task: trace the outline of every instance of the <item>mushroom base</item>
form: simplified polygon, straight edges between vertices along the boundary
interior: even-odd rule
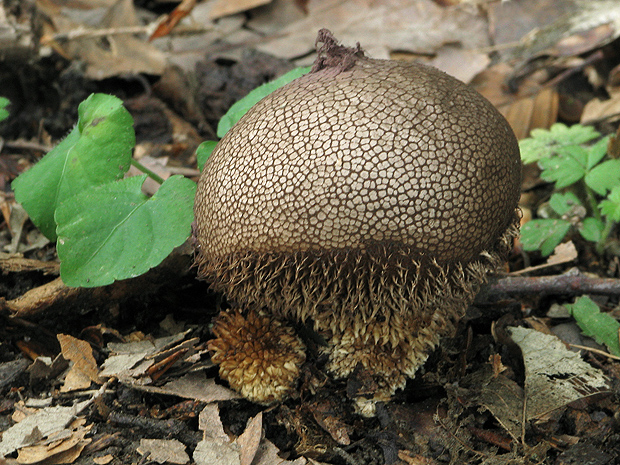
[[[305,347],[292,329],[279,320],[267,315],[262,315],[250,309],[245,315],[238,309],[234,308],[222,312],[215,321],[212,332],[216,337],[208,342],[208,348],[212,353],[212,361],[219,365],[220,377],[228,382],[232,388],[249,400],[263,404],[268,404],[283,400],[294,390],[299,376],[301,366],[305,360]]]
[[[374,415],[374,402],[386,400],[410,378],[424,362],[441,337],[453,333],[457,321],[462,317],[489,273],[498,270],[518,233],[518,210],[512,222],[493,247],[478,254],[476,259],[468,263],[440,263],[403,244],[374,244],[361,249],[259,254],[251,252],[221,258],[198,255],[199,276],[211,282],[214,289],[225,293],[229,299],[243,306],[266,308],[276,316],[314,321],[315,329],[328,335],[329,369],[336,377],[347,377],[359,366],[380,381],[378,388],[369,399],[360,399],[357,406],[363,415]]]

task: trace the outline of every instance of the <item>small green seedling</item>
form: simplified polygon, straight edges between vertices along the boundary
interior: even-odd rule
[[[554,191],[547,204],[546,218],[532,220],[525,224],[521,232],[521,240],[525,250],[540,250],[546,257],[573,230],[578,231],[585,240],[596,243],[598,253],[602,253],[612,229],[620,220],[620,159],[611,158],[608,154],[608,148],[611,136],[603,137],[591,127],[578,125],[570,127],[557,123],[548,130],[537,129],[532,131],[531,137],[520,142],[521,157],[525,164],[537,162],[542,171],[541,178],[546,181],[554,183]]]
[[[4,120],[9,117],[9,111],[5,108],[11,103],[8,99],[4,97],[0,97],[0,122]]]
[[[620,356],[620,344],[619,337],[620,323],[609,314],[601,312],[597,304],[588,297],[584,296],[576,299],[574,304],[565,305],[568,309],[571,315],[575,320],[582,331],[584,335],[594,338],[600,344],[606,345],[610,353],[616,356]]]
[[[190,235],[196,186],[194,182],[181,176],[172,176],[165,181],[132,158],[135,136],[132,117],[118,98],[103,94],[93,94],[78,106],[78,123],[68,136],[29,170],[21,174],[12,184],[16,200],[22,204],[33,222],[48,239],[57,242],[61,278],[66,285],[76,287],[93,287],[106,285],[118,280],[139,276],[160,263],[178,246],[185,242]],[[256,89],[234,105],[219,123],[218,134],[223,134],[243,116],[251,106],[277,88],[307,72],[309,68],[298,68],[276,80]],[[142,185],[148,176],[162,184],[154,195],[150,198],[142,192]],[[217,143],[210,141],[202,144],[197,151],[200,168]],[[135,166],[146,175],[125,178],[130,165]],[[0,120],[8,100],[0,98]]]

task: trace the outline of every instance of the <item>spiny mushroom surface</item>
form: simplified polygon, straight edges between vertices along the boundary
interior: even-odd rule
[[[239,309],[234,308],[221,313],[214,323],[213,334],[217,337],[208,342],[208,348],[212,353],[212,361],[219,365],[220,376],[228,381],[231,387],[251,401],[267,404],[284,399],[294,387],[300,372],[300,367],[305,360],[305,347],[293,330],[272,316],[262,315],[252,309],[244,316]]]
[[[450,333],[490,271],[495,271],[505,257],[518,230],[518,203],[521,181],[521,166],[517,140],[502,115],[477,92],[439,70],[420,64],[367,58],[360,48],[340,47],[328,30],[320,30],[317,42],[323,43],[311,72],[279,89],[256,104],[220,142],[205,165],[198,187],[195,206],[197,259],[201,276],[240,305],[264,308],[281,317],[313,321],[316,329],[329,335],[330,370],[337,376],[348,376],[357,366],[376,376],[380,386],[373,399],[358,401],[362,413],[372,414],[374,401],[387,398],[413,375],[442,336]]]

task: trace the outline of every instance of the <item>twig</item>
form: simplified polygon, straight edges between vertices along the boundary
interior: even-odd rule
[[[4,147],[11,149],[31,150],[44,152],[48,152],[54,147],[47,144],[41,143],[22,140],[18,139],[13,141],[4,141]]]
[[[79,28],[63,33],[59,33],[51,35],[44,35],[41,39],[41,44],[46,45],[55,41],[67,41],[84,38],[93,38],[114,35],[119,35],[150,34],[152,28],[151,24],[146,26],[141,26],[119,27],[113,28],[91,29]]]
[[[606,357],[615,360],[620,360],[620,357],[610,354],[602,350],[597,349],[577,344],[570,343],[566,343],[571,347],[592,352]]]
[[[499,294],[507,294],[519,296],[539,294],[541,295],[558,294],[579,295],[584,294],[593,294],[613,296],[620,296],[620,279],[610,278],[591,278],[580,273],[576,274],[574,273],[555,276],[531,277],[507,277],[499,279],[484,286],[482,292],[488,295]]]

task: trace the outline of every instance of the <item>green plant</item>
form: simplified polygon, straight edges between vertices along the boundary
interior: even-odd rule
[[[9,111],[5,108],[11,103],[8,99],[4,97],[0,97],[0,121],[2,121],[6,119],[9,115]]]
[[[69,135],[30,169],[16,178],[12,184],[16,200],[23,205],[33,222],[48,239],[57,242],[61,278],[66,285],[76,287],[93,287],[106,285],[118,280],[139,276],[158,264],[189,237],[193,218],[193,204],[196,187],[194,182],[181,176],[172,176],[165,181],[132,158],[135,136],[132,117],[118,98],[103,94],[93,94],[78,106],[78,122]],[[275,81],[259,87],[235,104],[223,118],[218,127],[218,135],[234,124],[254,103],[280,86],[306,72],[307,68],[298,68]],[[148,176],[162,185],[152,198],[142,193],[142,185]],[[217,142],[210,141],[202,145],[198,151],[201,167]],[[146,174],[133,177],[124,177],[131,164]],[[0,121],[8,100],[0,98]]]
[[[599,344],[605,344],[609,350],[613,355],[620,356],[620,344],[618,336],[620,328],[620,323],[607,313],[602,313],[598,305],[587,296],[583,296],[576,299],[574,303],[565,305],[577,323],[584,335],[594,338]]]
[[[543,255],[549,255],[554,249],[571,231],[576,230],[584,239],[596,243],[597,252],[602,253],[613,228],[620,220],[620,159],[613,158],[607,153],[611,136],[603,137],[591,127],[578,125],[570,127],[556,122],[549,130],[536,129],[532,131],[531,137],[520,141],[521,158],[525,164],[537,162],[542,171],[540,176],[543,180],[554,183],[554,191],[544,208],[540,210],[544,218],[532,220],[524,225],[521,232],[521,240],[525,250],[540,250]]]

